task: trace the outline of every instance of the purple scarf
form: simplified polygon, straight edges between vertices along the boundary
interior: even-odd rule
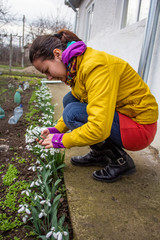
[[[76,68],[77,56],[83,55],[87,47],[85,43],[83,41],[79,41],[72,44],[63,51],[62,56],[62,61],[65,65],[67,68],[67,78],[65,82],[68,85],[72,87],[74,85],[74,81],[76,76]]]

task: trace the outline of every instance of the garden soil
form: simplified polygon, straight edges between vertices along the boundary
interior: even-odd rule
[[[25,134],[27,126],[27,122],[24,118],[24,114],[28,111],[29,104],[28,103],[30,99],[33,90],[33,86],[23,92],[23,94],[21,94],[24,113],[16,125],[12,125],[8,124],[8,120],[13,114],[13,109],[17,106],[14,102],[14,97],[15,91],[18,87],[18,80],[9,78],[4,81],[1,78],[0,82],[0,86],[1,90],[4,89],[4,93],[0,95],[0,104],[5,111],[5,118],[0,120],[0,166],[5,165],[0,171],[3,171],[3,175],[0,175],[0,201],[2,201],[7,187],[2,184],[2,177],[6,172],[8,168],[8,163],[13,164],[17,168],[19,172],[18,176],[18,180],[33,180],[35,175],[32,171],[28,171],[28,168],[33,161],[37,159],[32,154],[26,150],[25,145]],[[26,237],[27,230],[22,226],[10,231],[0,231],[0,239],[7,240],[11,240],[16,236],[20,239],[37,239],[34,237]],[[67,200],[65,195],[61,200],[61,204],[59,212],[59,217],[65,214],[66,216],[65,224],[67,224],[69,228],[70,236],[71,240],[73,238],[72,231],[69,214]],[[8,208],[4,210],[0,208],[0,214],[5,213],[10,216],[14,219],[14,212],[10,212]],[[16,161],[12,160],[17,156],[25,159],[27,163],[20,164]],[[10,84],[10,88],[8,87]]]

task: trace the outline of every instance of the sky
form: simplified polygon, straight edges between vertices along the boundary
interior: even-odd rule
[[[73,24],[74,24],[75,13],[72,9],[64,4],[64,0],[3,0],[7,5],[9,8],[9,12],[14,15],[18,20],[16,25],[12,23],[13,24],[5,26],[5,29],[6,27],[9,34],[9,31],[15,34],[17,33],[21,35],[22,31],[22,21],[23,15],[25,15],[26,23],[26,24],[32,22],[40,17],[45,17],[53,15],[57,16],[57,11],[59,11],[59,14],[61,18],[65,18],[65,20]]]

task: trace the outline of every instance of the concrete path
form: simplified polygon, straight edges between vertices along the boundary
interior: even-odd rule
[[[75,240],[160,240],[160,160],[158,156],[158,153],[154,148],[150,147],[142,151],[134,152],[129,152],[129,153],[136,163],[137,171],[135,174],[125,177],[114,183],[104,183],[98,182],[92,179],[92,171],[99,169],[96,167],[88,167],[84,168],[71,165],[70,161],[70,157],[74,155],[81,155],[89,151],[89,147],[83,148],[73,148],[66,151],[65,161],[67,165],[65,169],[64,175],[71,218],[74,232]],[[63,97],[70,89],[63,84],[53,85],[49,85],[52,92],[53,98],[53,103],[58,102],[57,112],[55,111],[55,119],[60,117],[63,110],[61,102]]]

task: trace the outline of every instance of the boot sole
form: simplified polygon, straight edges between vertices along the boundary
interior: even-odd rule
[[[94,179],[98,181],[111,183],[116,181],[123,177],[124,176],[131,175],[129,174],[134,174],[136,172],[136,168],[134,168],[130,170],[125,172],[125,173],[122,174],[113,179],[105,179],[99,178],[93,175],[92,175]]]
[[[84,167],[97,166],[101,167],[105,167],[108,163],[91,163],[93,164],[89,163],[80,163],[74,162],[71,158],[71,163],[76,166]]]

